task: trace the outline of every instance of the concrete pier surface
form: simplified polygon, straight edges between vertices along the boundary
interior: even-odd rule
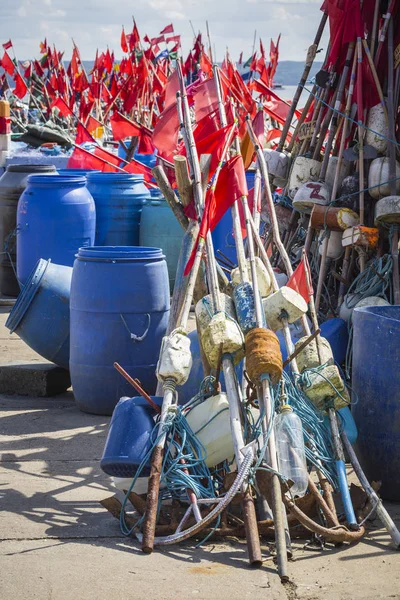
[[[389,536],[376,519],[365,538],[355,546],[328,547],[317,551],[304,549],[304,542],[294,543],[294,560],[290,562],[291,584],[281,585],[266,542],[262,546],[266,561],[261,569],[254,570],[247,566],[245,543],[236,539],[223,544],[212,539],[197,549],[191,542],[144,555],[135,539],[122,537],[118,522],[98,503],[114,491],[109,477],[100,470],[99,463],[107,432],[109,418],[81,413],[75,405],[72,390],[61,395],[48,398],[24,396],[0,395],[0,594],[2,600],[26,598],[42,600],[189,600],[227,600],[260,599],[355,600],[400,599],[400,554],[392,549]],[[2,308],[0,316],[0,363],[22,362],[45,363],[15,335],[10,336],[4,325],[9,308]],[[400,506],[387,503],[387,509],[400,527]]]

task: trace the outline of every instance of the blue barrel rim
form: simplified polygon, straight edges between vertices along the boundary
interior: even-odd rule
[[[354,307],[353,311],[354,317],[356,313],[357,314],[365,314],[369,316],[375,316],[388,321],[394,321],[398,322],[399,320],[389,316],[387,313],[391,312],[391,309],[397,308],[398,310],[398,305],[377,305],[375,306]]]
[[[95,170],[87,169],[76,169],[60,168],[56,170],[59,175],[70,177],[77,176],[81,176],[86,178],[87,174]]]
[[[88,246],[79,248],[78,253],[75,255],[77,260],[97,262],[142,262],[151,260],[155,261],[161,260],[165,260],[165,256],[161,248],[154,247],[134,246]]]
[[[87,179],[88,183],[100,183],[104,184],[105,182],[117,184],[118,183],[139,183],[144,182],[144,174],[136,174],[116,172],[115,173],[111,172],[92,171],[87,174]]]
[[[27,181],[27,186],[50,187],[55,187],[53,186],[62,187],[82,187],[86,186],[86,176],[80,175],[61,175],[57,173],[51,173],[47,175],[32,174],[28,176]]]
[[[41,284],[43,278],[51,261],[51,259],[46,260],[41,258],[36,264],[23,287],[12,310],[9,315],[5,325],[10,330],[10,334],[14,332],[20,324],[32,302]]]

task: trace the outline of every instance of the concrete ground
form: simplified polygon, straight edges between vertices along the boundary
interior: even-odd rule
[[[117,600],[121,599],[172,600],[213,600],[260,599],[355,600],[400,599],[400,554],[391,549],[389,537],[376,520],[367,536],[356,546],[336,548],[329,546],[323,551],[304,550],[304,542],[294,544],[294,559],[290,564],[291,585],[281,586],[267,545],[262,545],[266,560],[262,569],[252,570],[247,566],[245,545],[237,540],[224,544],[209,541],[198,549],[189,543],[146,555],[142,554],[136,541],[121,535],[118,522],[99,504],[99,500],[111,495],[113,491],[109,478],[100,470],[99,463],[107,431],[108,418],[81,413],[75,406],[72,392],[46,399],[17,396],[0,396],[0,599],[14,600],[26,597],[42,600]],[[0,361],[44,361],[4,328],[6,308],[0,315]],[[400,506],[387,504],[388,509],[400,528]]]

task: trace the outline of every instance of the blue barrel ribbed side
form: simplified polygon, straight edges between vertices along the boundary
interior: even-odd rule
[[[57,265],[45,260],[40,259],[24,285],[8,318],[5,325],[11,332],[16,332],[25,343],[43,357],[64,368],[69,369],[70,329],[70,314],[69,305],[72,271],[71,267]]]
[[[123,173],[104,173],[95,171],[87,173],[87,186],[94,199],[96,207],[96,229],[95,246],[139,246],[139,230],[142,207],[149,198],[150,194],[145,185],[143,175]]]
[[[180,251],[184,233],[181,227],[171,209],[167,203],[160,190],[157,188],[151,190],[151,196],[143,208],[141,216],[140,235],[140,246],[149,246],[155,243],[162,249],[166,257],[170,284],[171,294],[174,288],[176,273]]]
[[[39,259],[50,259],[56,264],[72,267],[76,253],[80,247],[93,245],[94,241],[96,216],[94,201],[86,186],[86,178],[81,176],[66,176],[58,175],[29,175],[27,185],[19,200],[17,211],[17,274],[19,281],[23,284],[27,279]]]
[[[382,481],[380,492],[381,498],[396,502],[400,500],[400,348],[399,340],[400,334],[400,306],[376,306],[355,309],[353,315],[353,373],[352,386],[359,399],[352,408],[358,431],[357,449],[367,476],[370,480]]]
[[[161,250],[157,248],[131,247],[94,247],[80,249],[74,266],[71,289],[71,341],[70,364],[71,378],[76,402],[82,411],[98,414],[111,414],[120,397],[131,395],[131,388],[114,368],[112,363],[119,362],[132,377],[138,378],[148,393],[154,393],[156,388],[155,370],[162,339],[167,327],[170,303],[167,266]]]

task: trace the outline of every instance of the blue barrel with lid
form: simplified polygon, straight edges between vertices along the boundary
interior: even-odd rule
[[[96,207],[96,229],[95,246],[138,246],[140,221],[142,208],[146,201],[150,198],[150,194],[144,183],[143,175],[124,173],[111,173],[94,171],[87,173],[87,187],[94,199]]]
[[[167,265],[161,249],[141,247],[100,247],[80,248],[74,266],[72,279],[70,304],[71,328],[70,373],[76,402],[81,410],[96,414],[111,414],[120,397],[131,395],[131,387],[115,369],[112,364],[117,361],[134,378],[138,378],[146,391],[151,394],[155,392],[157,382],[155,371],[162,339],[168,323],[170,303]]]
[[[353,396],[352,412],[358,429],[358,438],[356,446],[362,465],[369,480],[381,481],[382,485],[379,491],[382,498],[395,502],[400,501],[400,348],[399,340],[400,334],[400,306],[372,306],[355,309],[353,315],[353,350],[352,383],[353,391],[357,394],[358,400]]]
[[[147,477],[150,473],[150,466],[152,442],[151,435],[155,425],[156,412],[143,397],[122,397],[114,409],[103,454],[100,465],[103,471],[109,475],[117,477],[134,477],[142,461],[149,455],[141,474]],[[163,398],[159,396],[151,396],[157,405],[161,407]]]
[[[17,274],[19,281],[23,284],[40,258],[51,259],[53,263],[72,267],[76,253],[80,247],[93,245],[94,241],[96,216],[94,200],[86,187],[86,178],[82,176],[69,176],[46,174],[48,175],[28,175],[27,185],[18,202],[17,215]]]
[[[166,257],[171,294],[174,288],[176,273],[180,251],[184,233],[174,214],[159,189],[155,188],[150,191],[151,196],[147,201],[142,211],[140,230],[140,246],[149,246],[155,243],[162,249]]]

